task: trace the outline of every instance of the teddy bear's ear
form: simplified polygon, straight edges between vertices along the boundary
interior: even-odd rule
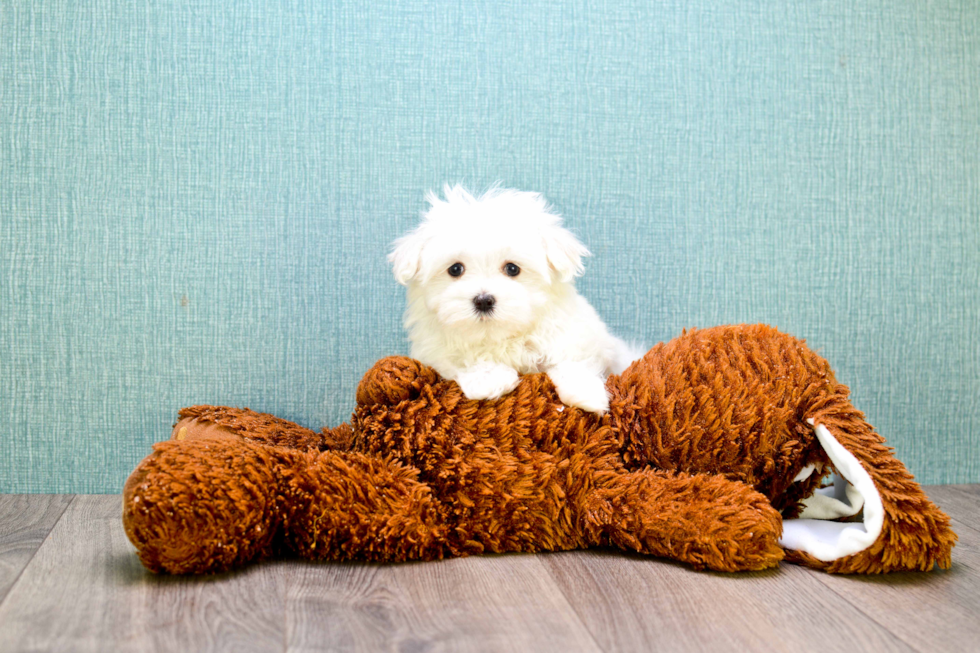
[[[395,278],[401,285],[406,285],[420,272],[422,251],[428,238],[424,225],[395,241],[393,250],[388,257],[389,262],[392,263]]]
[[[561,282],[568,282],[575,276],[581,275],[584,271],[583,257],[589,256],[590,252],[572,233],[555,223],[545,228],[543,235],[545,254],[550,266]]]

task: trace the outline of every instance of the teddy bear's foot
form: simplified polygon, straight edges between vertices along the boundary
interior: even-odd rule
[[[178,413],[179,420],[173,429],[171,439],[180,441],[190,439],[225,436],[298,449],[310,449],[321,450],[335,446],[330,429],[318,433],[294,423],[265,413],[260,413],[246,408],[200,405],[181,409]],[[345,424],[332,431],[348,428]]]
[[[777,542],[781,531],[781,517],[765,497],[744,483],[729,480],[719,475],[675,475],[647,470],[621,475],[595,494],[589,507],[587,520],[598,526],[603,536],[619,546],[688,563],[695,567],[729,572],[765,569],[776,566],[785,554]]]
[[[906,570],[930,570],[936,565],[947,569],[956,536],[950,528],[948,517],[930,502],[914,479],[853,407],[844,403],[827,409],[808,420],[827,457],[827,461],[836,471],[833,485],[819,490],[802,501],[803,509],[799,519],[785,520],[781,545],[787,548],[787,560],[834,573],[875,573]]]
[[[241,565],[269,554],[278,521],[276,460],[271,448],[218,434],[220,437],[201,437],[187,441],[169,441],[155,445],[154,452],[142,461],[126,482],[123,495],[123,519],[125,530],[144,565],[151,571],[177,574],[221,572]]]

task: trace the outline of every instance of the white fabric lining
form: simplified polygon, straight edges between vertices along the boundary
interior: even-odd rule
[[[862,494],[841,475],[835,473],[832,485],[816,489],[813,495],[802,500],[804,508],[799,517],[812,519],[831,520],[855,515],[863,508],[864,500]]]
[[[784,548],[806,552],[819,560],[827,562],[860,552],[870,546],[879,537],[883,524],[884,513],[880,496],[870,476],[853,454],[843,447],[825,426],[808,420],[825,452],[840,475],[835,475],[834,485],[819,489],[814,494],[803,501],[805,507],[800,519],[784,520],[782,537],[779,542]],[[863,507],[863,521],[850,523],[826,521],[857,514]]]
[[[810,464],[805,467],[794,477],[793,482],[799,482],[806,479],[810,477],[817,467],[815,464]]]

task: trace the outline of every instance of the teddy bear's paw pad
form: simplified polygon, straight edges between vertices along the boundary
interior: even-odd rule
[[[880,535],[883,525],[884,512],[881,498],[870,476],[853,454],[846,450],[824,424],[814,424],[810,421],[818,440],[837,472],[832,485],[819,489],[802,501],[804,508],[798,519],[786,520],[783,525],[783,535],[779,542],[784,548],[806,553],[820,561],[827,562],[860,552],[871,546]],[[830,521],[853,516],[862,513],[861,521],[846,522]]]
[[[196,417],[185,417],[177,422],[172,431],[171,440],[182,441],[186,440],[213,437],[228,437],[240,439],[238,435],[231,429],[205,419]]]

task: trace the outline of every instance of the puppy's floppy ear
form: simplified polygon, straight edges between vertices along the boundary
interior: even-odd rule
[[[395,241],[393,250],[388,256],[389,262],[393,264],[394,275],[397,282],[403,285],[407,285],[420,272],[422,251],[428,239],[427,230],[423,226]]]
[[[395,278],[401,285],[406,285],[419,274],[421,267],[421,259],[423,250],[433,235],[432,219],[433,213],[446,204],[434,192],[430,191],[426,195],[425,199],[430,206],[429,210],[422,214],[422,223],[413,231],[395,241],[393,249],[387,258],[393,265]],[[454,194],[472,200],[468,193],[459,186],[451,188],[447,185],[443,188],[447,198]]]
[[[559,225],[555,224],[547,227],[542,233],[546,258],[550,266],[556,273],[561,282],[568,282],[575,276],[581,275],[584,271],[583,257],[589,256],[590,252],[573,234]]]

